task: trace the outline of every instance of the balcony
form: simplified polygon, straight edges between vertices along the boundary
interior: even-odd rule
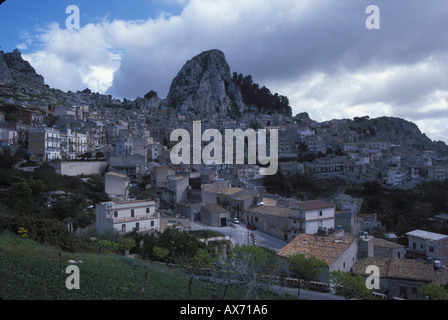
[[[153,219],[157,218],[157,215],[143,215],[131,217],[132,216],[126,217],[117,217],[115,218],[112,214],[107,216],[109,218],[113,218],[114,223],[121,223],[126,222],[137,221]]]
[[[157,229],[154,227],[147,227],[145,228],[141,227],[136,231],[140,233],[144,233],[155,232]],[[119,231],[118,232],[119,235],[123,235],[127,233],[133,231],[131,230],[127,230],[124,232],[121,230]]]

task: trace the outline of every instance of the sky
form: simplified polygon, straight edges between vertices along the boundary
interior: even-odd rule
[[[0,49],[8,53],[17,47],[50,87],[73,91],[87,89],[121,98],[133,99],[154,89],[162,99],[166,97],[172,80],[187,60],[206,50],[218,49],[224,52],[231,71],[251,75],[254,81],[288,97],[294,114],[306,111],[313,120],[322,121],[367,115],[371,117],[394,116],[414,122],[432,140],[448,141],[448,1],[444,0],[223,0],[136,0],[124,1],[6,0],[0,7]],[[79,28],[73,28],[73,11],[65,12],[70,4],[79,7]],[[377,11],[366,10],[375,4]],[[367,28],[373,23],[376,28]]]

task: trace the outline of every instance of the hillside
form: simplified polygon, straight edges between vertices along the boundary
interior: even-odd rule
[[[362,117],[347,121],[349,129],[357,133],[360,140],[386,140],[397,146],[397,151],[402,152],[405,154],[412,152],[417,153],[428,150],[434,151],[441,156],[448,156],[448,147],[443,141],[433,141],[420,131],[417,125],[407,120],[395,117],[382,117],[376,118]]]
[[[212,293],[193,282],[192,293],[188,294],[188,278],[182,271],[176,268],[168,268],[163,264],[153,263],[118,255],[75,253],[62,252],[54,248],[38,244],[31,240],[14,235],[8,232],[2,232],[0,236],[0,284],[0,297],[4,300],[209,300]],[[66,268],[74,263],[69,261],[76,261],[80,271],[80,290],[68,290],[64,284],[71,273],[66,273]],[[240,288],[230,287],[227,293],[227,300],[240,300],[244,298],[245,290]],[[272,293],[260,298],[269,299],[278,299],[282,297]],[[146,271],[147,273],[147,286],[142,294],[142,289]]]

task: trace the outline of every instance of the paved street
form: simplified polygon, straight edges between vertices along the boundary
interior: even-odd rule
[[[345,298],[341,296],[339,296],[329,293],[310,290],[304,289],[300,289],[300,297],[309,300],[345,300]],[[271,288],[276,291],[280,293],[288,293],[292,295],[297,296],[298,292],[298,288],[293,288],[276,286],[272,286]]]
[[[249,233],[254,233],[256,241],[258,246],[262,246],[278,251],[285,246],[287,242],[279,239],[257,230],[248,230],[245,223],[235,224],[229,222],[229,226],[225,227],[211,227],[207,225],[200,222],[191,222],[190,225],[190,230],[199,230],[203,229],[214,230],[222,233],[226,236],[230,236],[234,244],[244,245],[242,244],[253,244],[252,238]]]

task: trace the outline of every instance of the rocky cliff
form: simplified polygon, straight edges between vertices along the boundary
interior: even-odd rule
[[[231,80],[230,68],[225,59],[224,53],[218,50],[210,50],[200,54],[187,61],[173,80],[168,94],[163,104],[169,107],[177,109],[182,112],[190,111],[196,114],[215,114],[213,113],[227,114],[233,110],[242,112],[246,107],[241,97],[241,93]]]
[[[24,60],[19,50],[17,49],[10,53],[5,53],[0,50],[0,97],[9,98],[19,101],[36,101],[48,104],[65,106],[82,105],[100,106],[104,105],[121,104],[121,102],[108,96],[92,92],[88,89],[76,92],[64,92],[58,89],[54,89],[45,84],[44,78],[38,74],[28,61]]]

